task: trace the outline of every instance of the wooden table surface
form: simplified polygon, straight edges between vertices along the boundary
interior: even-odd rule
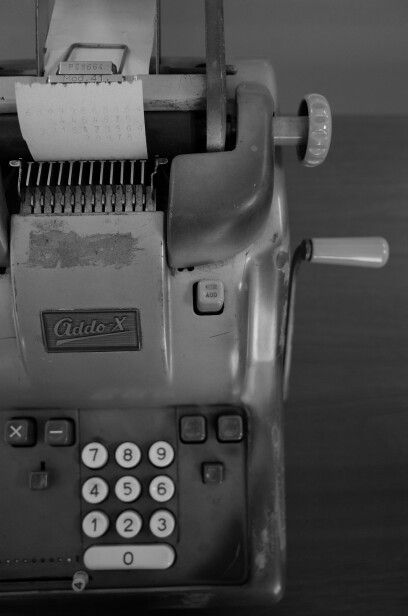
[[[305,265],[301,268],[297,290],[296,324],[290,396],[285,413],[288,560],[286,596],[275,612],[276,616],[384,615],[407,615],[408,608],[408,118],[345,118],[334,120],[334,142],[326,163],[314,170],[300,168],[291,152],[286,156],[287,186],[293,247],[304,237],[382,235],[389,241],[391,254],[387,267],[380,270]]]

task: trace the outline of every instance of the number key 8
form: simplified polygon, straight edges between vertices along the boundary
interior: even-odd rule
[[[141,458],[141,453],[139,447],[135,443],[129,442],[124,442],[119,445],[116,450],[115,455],[116,462],[123,468],[132,468],[136,467],[139,463]]]

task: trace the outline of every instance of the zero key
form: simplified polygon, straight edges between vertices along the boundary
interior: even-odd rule
[[[36,425],[33,419],[22,418],[20,419],[13,419],[6,422],[4,438],[6,443],[16,447],[20,446],[23,447],[35,445],[36,439]]]

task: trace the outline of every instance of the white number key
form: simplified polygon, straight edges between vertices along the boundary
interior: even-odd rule
[[[115,493],[117,498],[123,502],[132,502],[136,500],[139,496],[141,492],[141,486],[139,481],[135,477],[131,476],[123,476],[116,482],[115,489]]]
[[[168,537],[174,531],[175,525],[175,519],[173,515],[170,511],[166,510],[158,510],[151,516],[149,526],[152,533],[154,535],[157,537],[162,538]]]
[[[82,451],[82,460],[83,464],[89,468],[94,469],[98,469],[103,467],[106,463],[108,459],[108,452],[105,446],[98,442],[93,442],[86,445],[85,446]]]
[[[109,518],[104,512],[100,511],[91,511],[83,518],[82,529],[85,535],[91,538],[99,538],[105,534],[109,527]]]
[[[141,453],[139,447],[135,443],[129,442],[124,442],[118,446],[115,453],[115,457],[116,461],[121,467],[126,468],[133,468],[139,464],[141,457]]]
[[[149,459],[152,464],[157,467],[163,468],[169,466],[172,462],[174,458],[174,450],[171,444],[165,441],[158,441],[151,445],[149,452]]]
[[[165,475],[161,475],[155,477],[151,482],[149,487],[149,491],[150,495],[155,501],[160,502],[165,502],[169,500],[173,497],[175,491],[175,487],[174,483],[171,478]]]
[[[82,496],[85,501],[92,504],[97,504],[103,502],[107,498],[109,491],[109,487],[107,483],[103,478],[97,477],[91,477],[85,481],[82,487]]]
[[[142,527],[142,518],[137,512],[130,510],[121,513],[118,517],[116,521],[116,529],[118,534],[122,537],[127,538],[131,538],[136,536],[140,531]]]

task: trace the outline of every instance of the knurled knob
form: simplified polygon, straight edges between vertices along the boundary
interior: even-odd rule
[[[72,583],[72,589],[76,592],[80,592],[84,591],[87,586],[89,582],[89,576],[87,572],[85,571],[76,571],[73,576]]]
[[[320,165],[326,158],[330,147],[332,131],[332,119],[330,106],[326,98],[319,94],[313,93],[305,96],[300,105],[299,112],[299,116],[308,116],[309,121],[307,143],[298,146],[298,155],[302,163],[308,167],[314,167]]]

